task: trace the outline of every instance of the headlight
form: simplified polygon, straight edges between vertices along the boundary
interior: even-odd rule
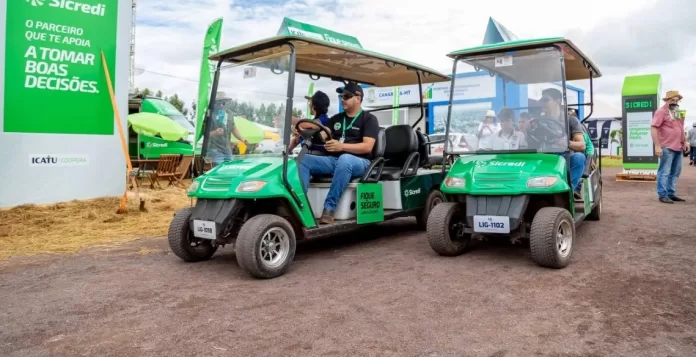
[[[461,178],[451,177],[445,179],[445,186],[452,188],[463,188],[465,184],[465,180]]]
[[[193,181],[191,185],[189,186],[188,191],[189,193],[197,190],[199,186],[199,182],[197,181]]]
[[[530,188],[541,188],[550,187],[556,184],[557,180],[557,178],[556,177],[548,176],[542,176],[540,177],[536,177],[528,179],[527,183],[527,187]]]
[[[266,182],[267,181],[254,180],[256,181],[245,181],[239,184],[239,185],[236,190],[236,192],[254,192],[258,191],[265,186]]]

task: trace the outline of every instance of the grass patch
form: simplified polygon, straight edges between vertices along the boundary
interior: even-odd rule
[[[105,246],[136,240],[142,238],[166,235],[169,224],[175,211],[191,205],[191,199],[187,197],[184,189],[171,186],[160,190],[151,190],[147,188],[141,188],[141,193],[145,197],[147,212],[139,212],[139,200],[129,191],[127,213],[117,214],[121,197],[113,197],[60,203],[49,205],[26,205],[0,210],[0,260],[15,256],[27,256],[45,254],[73,253],[88,247]]]
[[[623,164],[622,157],[618,156],[602,156],[601,161],[602,167],[621,167]]]

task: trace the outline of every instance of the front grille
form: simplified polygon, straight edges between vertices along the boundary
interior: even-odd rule
[[[210,191],[228,191],[233,183],[234,177],[221,177],[210,177],[204,180],[201,186],[203,190]]]
[[[496,183],[505,182],[519,181],[520,177],[520,173],[475,173],[474,176],[474,181],[481,182],[492,182]]]

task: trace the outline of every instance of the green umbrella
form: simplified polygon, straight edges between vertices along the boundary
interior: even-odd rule
[[[170,118],[162,115],[153,113],[142,112],[139,113],[128,115],[128,124],[132,127],[135,132],[139,134],[153,137],[159,135],[162,139],[170,141],[177,141],[183,138],[187,138],[189,134],[188,130],[178,123]]]
[[[234,117],[234,122],[241,136],[248,141],[249,144],[257,144],[266,138],[263,129],[254,123],[242,117]],[[236,143],[238,142],[237,138],[232,135],[231,140],[232,143]]]

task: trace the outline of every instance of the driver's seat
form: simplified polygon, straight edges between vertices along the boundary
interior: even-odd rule
[[[372,150],[372,159],[368,169],[372,172],[367,172],[361,177],[351,178],[350,183],[370,181],[375,181],[379,179],[378,174],[381,174],[380,169],[382,166],[378,164],[383,161],[386,147],[386,136],[384,128],[380,128]],[[332,181],[333,175],[316,175],[318,176],[311,176],[310,183],[331,183]]]

